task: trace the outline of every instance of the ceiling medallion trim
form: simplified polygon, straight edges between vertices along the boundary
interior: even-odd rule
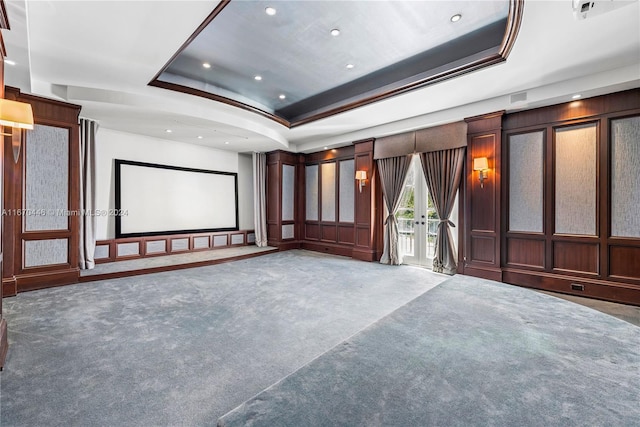
[[[396,88],[378,93],[337,107],[311,114],[307,117],[296,119],[290,121],[275,114],[232,99],[201,90],[178,84],[160,81],[159,77],[167,70],[173,61],[213,20],[232,0],[222,0],[212,12],[174,54],[148,84],[150,86],[171,90],[216,101],[251,112],[272,120],[289,128],[295,127],[326,118],[385,99],[469,73],[487,67],[506,61],[515,43],[521,24],[524,5],[524,0],[509,0],[509,12],[507,18],[506,30],[498,52],[455,68],[423,78]]]

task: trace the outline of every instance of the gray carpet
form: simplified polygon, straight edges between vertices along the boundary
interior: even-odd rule
[[[356,335],[223,417],[218,426],[587,426],[640,426],[640,328],[597,311],[529,290],[475,278],[455,276]]]
[[[391,267],[303,251],[288,251],[220,265],[82,284],[25,293],[4,300],[4,313],[8,322],[10,347],[4,371],[0,375],[0,423],[4,426],[162,426],[215,425],[219,417],[356,333],[437,285],[447,277],[412,267]]]

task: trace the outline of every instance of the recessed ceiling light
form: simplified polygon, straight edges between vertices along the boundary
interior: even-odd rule
[[[262,79],[263,78],[259,75],[257,75],[253,78],[257,81],[261,81]]]
[[[328,148],[329,147],[325,146],[324,149],[327,150]]]
[[[211,64],[207,62],[204,62],[202,65],[203,67],[207,69],[211,68]]]
[[[282,94],[280,94],[279,97],[279,99],[283,100],[286,99],[286,95]]]
[[[265,8],[265,13],[268,15],[272,16],[276,14],[276,9],[272,7],[269,7]]]
[[[456,22],[460,20],[462,16],[461,14],[456,14],[454,15],[450,18],[451,22]]]
[[[335,37],[340,35],[340,30],[336,28],[337,29],[332,29],[330,32],[331,35]]]
[[[170,129],[166,129],[165,132],[168,133],[172,133],[172,130]]]
[[[229,141],[225,141],[224,143],[225,145],[229,145]]]
[[[203,136],[197,136],[197,139],[203,139]]]
[[[581,94],[576,94],[572,96],[572,99],[577,99],[581,98]]]
[[[348,69],[352,69],[354,68],[354,64],[347,64],[346,67]]]
[[[8,59],[6,59],[5,58],[4,63],[9,65],[14,66],[16,65],[16,62]]]

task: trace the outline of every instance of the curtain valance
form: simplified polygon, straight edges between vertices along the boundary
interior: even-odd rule
[[[410,154],[431,152],[463,147],[467,146],[467,122],[461,121],[399,134],[384,137],[376,139],[374,145],[374,159],[378,159],[401,156]]]

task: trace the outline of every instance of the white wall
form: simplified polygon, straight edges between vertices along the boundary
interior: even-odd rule
[[[238,173],[238,183],[239,229],[253,229],[253,201],[251,157],[234,153],[197,145],[182,143],[117,131],[100,127],[96,139],[96,209],[107,211],[115,208],[115,159],[129,160],[168,165]],[[110,239],[115,237],[115,219],[111,216],[97,216],[96,240]]]
[[[238,154],[238,193],[239,201],[238,205],[239,215],[239,229],[253,230],[255,226],[254,223],[254,205],[253,182],[253,164],[252,155],[248,154]]]

